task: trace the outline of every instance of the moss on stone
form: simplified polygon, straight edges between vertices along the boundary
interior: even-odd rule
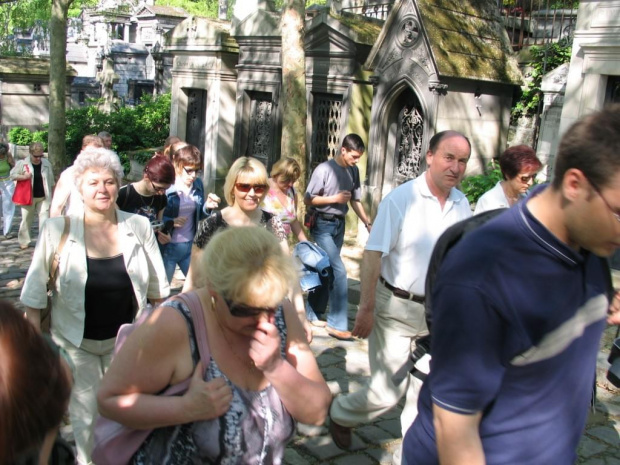
[[[344,14],[340,15],[333,13],[329,15],[351,30],[357,37],[353,38],[356,42],[372,46],[376,41],[381,31],[383,24],[376,21],[370,18],[366,18],[360,15]]]
[[[522,77],[508,40],[506,32],[502,25],[499,17],[494,10],[497,4],[495,0],[418,0],[417,2],[422,19],[440,74],[445,76],[493,81],[521,85]]]
[[[21,57],[0,57],[0,73],[27,75],[48,75],[50,68],[50,60],[45,58]],[[71,66],[67,66],[67,72],[68,76],[77,76],[77,72]]]

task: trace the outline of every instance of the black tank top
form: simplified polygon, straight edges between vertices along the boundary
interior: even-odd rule
[[[119,327],[123,324],[132,322],[134,317],[134,296],[133,287],[125,266],[123,255],[120,254],[114,257],[102,258],[95,258],[87,257],[87,267],[88,275],[85,288],[85,318],[84,339],[103,340],[116,337]]]

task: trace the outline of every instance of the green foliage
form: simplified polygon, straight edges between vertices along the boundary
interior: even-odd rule
[[[523,87],[520,99],[514,104],[511,114],[513,121],[522,116],[531,116],[537,112],[540,100],[542,96],[541,86],[543,75],[563,64],[570,61],[572,44],[562,41],[542,46],[534,46],[529,49],[533,59],[530,65],[532,69],[531,73],[527,77],[527,84]]]
[[[477,202],[480,197],[489,190],[494,187],[497,183],[503,179],[499,166],[494,160],[488,166],[487,173],[465,177],[461,183],[461,190],[466,196],[471,204]]]
[[[40,131],[35,131],[32,135],[32,142],[39,142],[43,144],[44,150],[45,151],[47,151],[48,143],[48,132],[47,130],[44,130]]]
[[[81,150],[82,138],[86,135],[106,131],[112,134],[113,146],[121,158],[122,162],[128,166],[126,152],[142,148],[160,146],[169,134],[169,124],[171,101],[170,93],[156,97],[148,96],[143,97],[140,103],[134,107],[122,106],[109,114],[102,111],[95,105],[88,106],[67,110],[66,115],[67,124],[66,141],[67,152],[72,160]]]
[[[22,146],[26,146],[33,142],[33,136],[30,130],[26,128],[22,127],[14,127],[9,131],[8,136],[9,142],[18,145]]]

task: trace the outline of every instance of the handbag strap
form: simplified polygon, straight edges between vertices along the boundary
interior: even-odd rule
[[[194,290],[186,293],[176,295],[174,298],[182,301],[189,307],[192,317],[193,326],[201,361],[203,362],[203,380],[210,362],[210,352],[207,337],[205,321],[200,300]],[[168,387],[162,394],[168,396],[175,395],[186,392],[192,380],[192,375],[189,378],[177,384]]]
[[[57,277],[60,255],[62,251],[68,237],[70,226],[70,222],[69,217],[64,217],[64,226],[62,235],[58,246],[54,254],[52,262],[49,273],[49,279],[48,277],[47,287],[48,293],[52,291],[52,289]]]
[[[205,320],[201,302],[195,291],[191,291],[183,294],[178,294],[175,298],[182,300],[189,308],[191,312],[196,340],[197,341],[200,357],[203,363],[203,369],[206,371],[210,362],[210,351],[208,343]]]

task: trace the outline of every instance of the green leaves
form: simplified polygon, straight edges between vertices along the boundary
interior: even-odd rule
[[[461,183],[461,190],[466,196],[470,204],[474,204],[485,193],[496,185],[496,184],[503,179],[500,169],[496,162],[492,161],[489,165],[486,173],[465,177]]]

